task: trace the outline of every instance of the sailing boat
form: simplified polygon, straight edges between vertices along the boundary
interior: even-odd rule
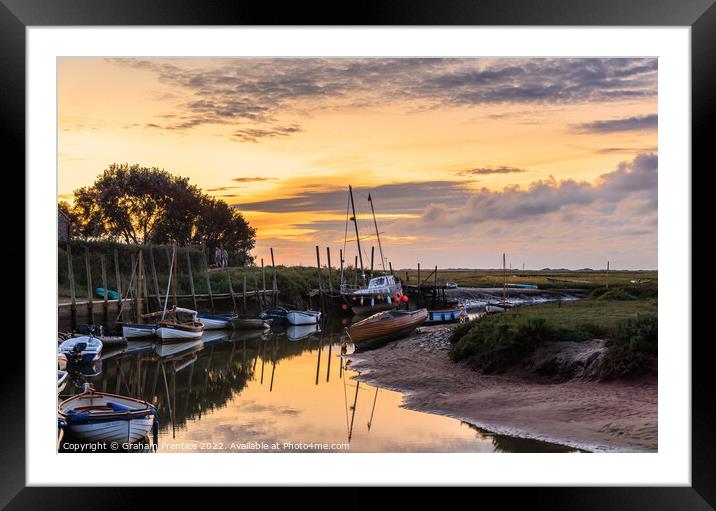
[[[172,266],[170,270],[169,283],[165,300],[164,310],[161,312],[161,318],[157,323],[155,332],[153,333],[163,341],[170,342],[179,342],[185,340],[201,338],[204,329],[204,325],[198,318],[197,311],[178,307],[176,295],[176,258],[177,252],[175,243],[173,248],[172,259]],[[168,310],[167,305],[170,289],[172,294],[172,308]],[[158,316],[160,313],[155,313],[154,316]]]
[[[488,302],[485,307],[486,313],[494,313],[507,311],[512,309],[515,306],[507,300],[506,294],[507,286],[507,282],[505,258],[505,253],[503,253],[503,282],[502,299],[497,302]]]
[[[402,286],[393,276],[386,273],[385,262],[371,194],[368,198],[371,208],[384,276],[372,277],[365,286],[365,276],[358,224],[355,208],[352,186],[349,185],[349,195],[352,217],[348,217],[346,221],[346,234],[347,232],[347,222],[352,221],[354,226],[360,269],[364,284],[351,286],[341,281],[341,294],[344,300],[356,315],[365,315],[396,308],[403,298]],[[371,262],[371,273],[373,268]]]
[[[128,323],[121,321],[117,321],[117,324],[122,326],[122,334],[125,338],[129,339],[153,336],[156,328],[156,324],[148,324],[142,323],[142,308],[143,300],[142,296],[143,272],[143,254],[141,250],[138,253],[138,258],[132,273],[132,279],[129,284],[130,294],[132,290],[132,284],[136,277],[136,290],[134,299],[136,306],[136,323]],[[118,316],[121,318],[123,303]]]

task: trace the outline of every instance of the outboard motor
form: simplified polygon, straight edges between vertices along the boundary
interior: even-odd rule
[[[73,346],[72,350],[68,355],[68,357],[72,363],[81,363],[83,358],[82,352],[86,349],[88,343],[82,342],[78,342]]]

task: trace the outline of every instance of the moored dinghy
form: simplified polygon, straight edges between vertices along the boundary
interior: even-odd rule
[[[427,320],[429,314],[425,308],[414,311],[405,311],[395,310],[382,312],[371,316],[350,326],[347,332],[354,344],[357,351],[375,348],[387,342],[406,336]]]
[[[198,314],[198,320],[202,322],[204,326],[204,330],[218,330],[231,328],[232,322],[238,316],[233,314],[202,314]]]
[[[91,364],[100,359],[102,351],[103,344],[98,338],[91,336],[83,336],[68,339],[60,344],[59,349],[60,353],[65,355],[69,364]]]
[[[152,324],[138,324],[122,323],[122,333],[125,338],[130,339],[153,336],[156,329],[156,325]]]
[[[264,319],[256,318],[236,318],[232,320],[232,325],[235,329],[240,330],[254,330],[252,329],[265,330],[270,328],[270,323]]]
[[[157,410],[152,404],[135,398],[104,393],[95,391],[89,384],[85,384],[84,392],[62,401],[59,406],[60,415],[66,421],[68,431],[75,437],[86,442],[103,442],[136,443],[148,436],[150,432],[154,432],[155,442],[158,430]]]
[[[203,323],[198,320],[197,312],[193,310],[178,307],[174,307],[168,312],[165,318],[157,323],[155,335],[164,341],[178,341],[201,338],[204,328]],[[183,319],[183,315],[189,316],[189,319]]]
[[[273,307],[275,308],[270,308],[263,311],[259,314],[259,318],[260,318],[266,321],[271,321],[272,326],[288,323],[288,312],[285,308],[279,307]]]
[[[431,325],[451,323],[460,322],[467,318],[467,314],[464,307],[460,306],[456,306],[448,309],[432,310],[428,310],[428,318],[424,324],[427,325]]]
[[[309,325],[316,324],[319,322],[321,315],[321,311],[300,311],[294,310],[288,312],[287,317],[289,324],[294,325]]]

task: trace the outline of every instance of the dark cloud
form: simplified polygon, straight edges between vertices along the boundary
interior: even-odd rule
[[[553,178],[535,182],[525,189],[517,186],[508,187],[500,191],[492,191],[484,188],[470,195],[462,207],[457,208],[451,205],[439,204],[429,204],[423,214],[421,220],[429,224],[442,224],[446,222],[463,223],[478,223],[523,220],[531,220],[544,215],[559,212],[567,212],[588,206],[598,206],[603,213],[610,213],[626,198],[639,200],[646,203],[646,208],[655,211],[657,206],[658,160],[656,154],[641,154],[629,162],[621,162],[616,170],[601,175],[594,184],[587,182],[579,182],[571,179],[558,181]]]
[[[454,106],[470,106],[486,104],[558,104],[597,101],[616,101],[656,96],[657,59],[614,58],[610,59],[481,59],[355,58],[307,59],[214,59],[199,63],[182,59],[144,60],[110,59],[121,65],[154,72],[160,82],[184,90],[187,100],[179,103],[175,112],[158,114],[165,122],[161,127],[172,130],[184,130],[204,124],[230,124],[233,129],[227,133],[238,141],[255,142],[267,137],[285,137],[301,131],[300,126],[282,120],[310,109],[383,105],[391,101],[412,102],[423,107]]]
[[[232,181],[235,182],[243,183],[250,182],[259,182],[264,181],[277,180],[277,178],[269,177],[262,177],[256,176],[254,177],[244,177],[232,178]]]
[[[649,115],[637,116],[606,120],[597,120],[580,124],[574,126],[575,131],[582,133],[597,133],[595,134],[634,131],[652,131],[657,129],[658,125],[658,114],[651,114]]]
[[[379,185],[363,192],[354,188],[357,213],[368,213],[369,209],[366,205],[361,208],[362,200],[371,194],[378,212],[386,213],[415,214],[422,212],[426,204],[430,202],[437,204],[450,204],[456,201],[465,201],[471,193],[463,181],[430,181],[426,182],[410,182]],[[237,204],[243,210],[280,213],[301,212],[328,212],[345,214],[348,196],[347,187],[325,189],[318,191],[309,188],[297,191],[296,195],[292,197]]]
[[[456,172],[456,174],[461,176],[474,175],[506,174],[513,173],[523,173],[528,171],[521,168],[506,166],[499,166],[497,167],[482,167],[466,169]]]

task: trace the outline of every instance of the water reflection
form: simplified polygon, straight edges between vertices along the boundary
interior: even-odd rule
[[[563,451],[563,447],[540,442],[488,434],[469,424],[445,417],[401,408],[402,394],[354,380],[355,373],[341,353],[341,327],[321,331],[314,326],[304,331],[206,331],[202,340],[173,344],[157,344],[149,341],[131,341],[125,348],[111,352],[94,366],[71,372],[71,380],[63,394],[81,393],[83,383],[89,381],[100,391],[131,396],[157,404],[160,420],[159,451],[193,450],[219,450],[236,452],[277,450],[375,452],[423,452],[524,451],[528,452]]]

